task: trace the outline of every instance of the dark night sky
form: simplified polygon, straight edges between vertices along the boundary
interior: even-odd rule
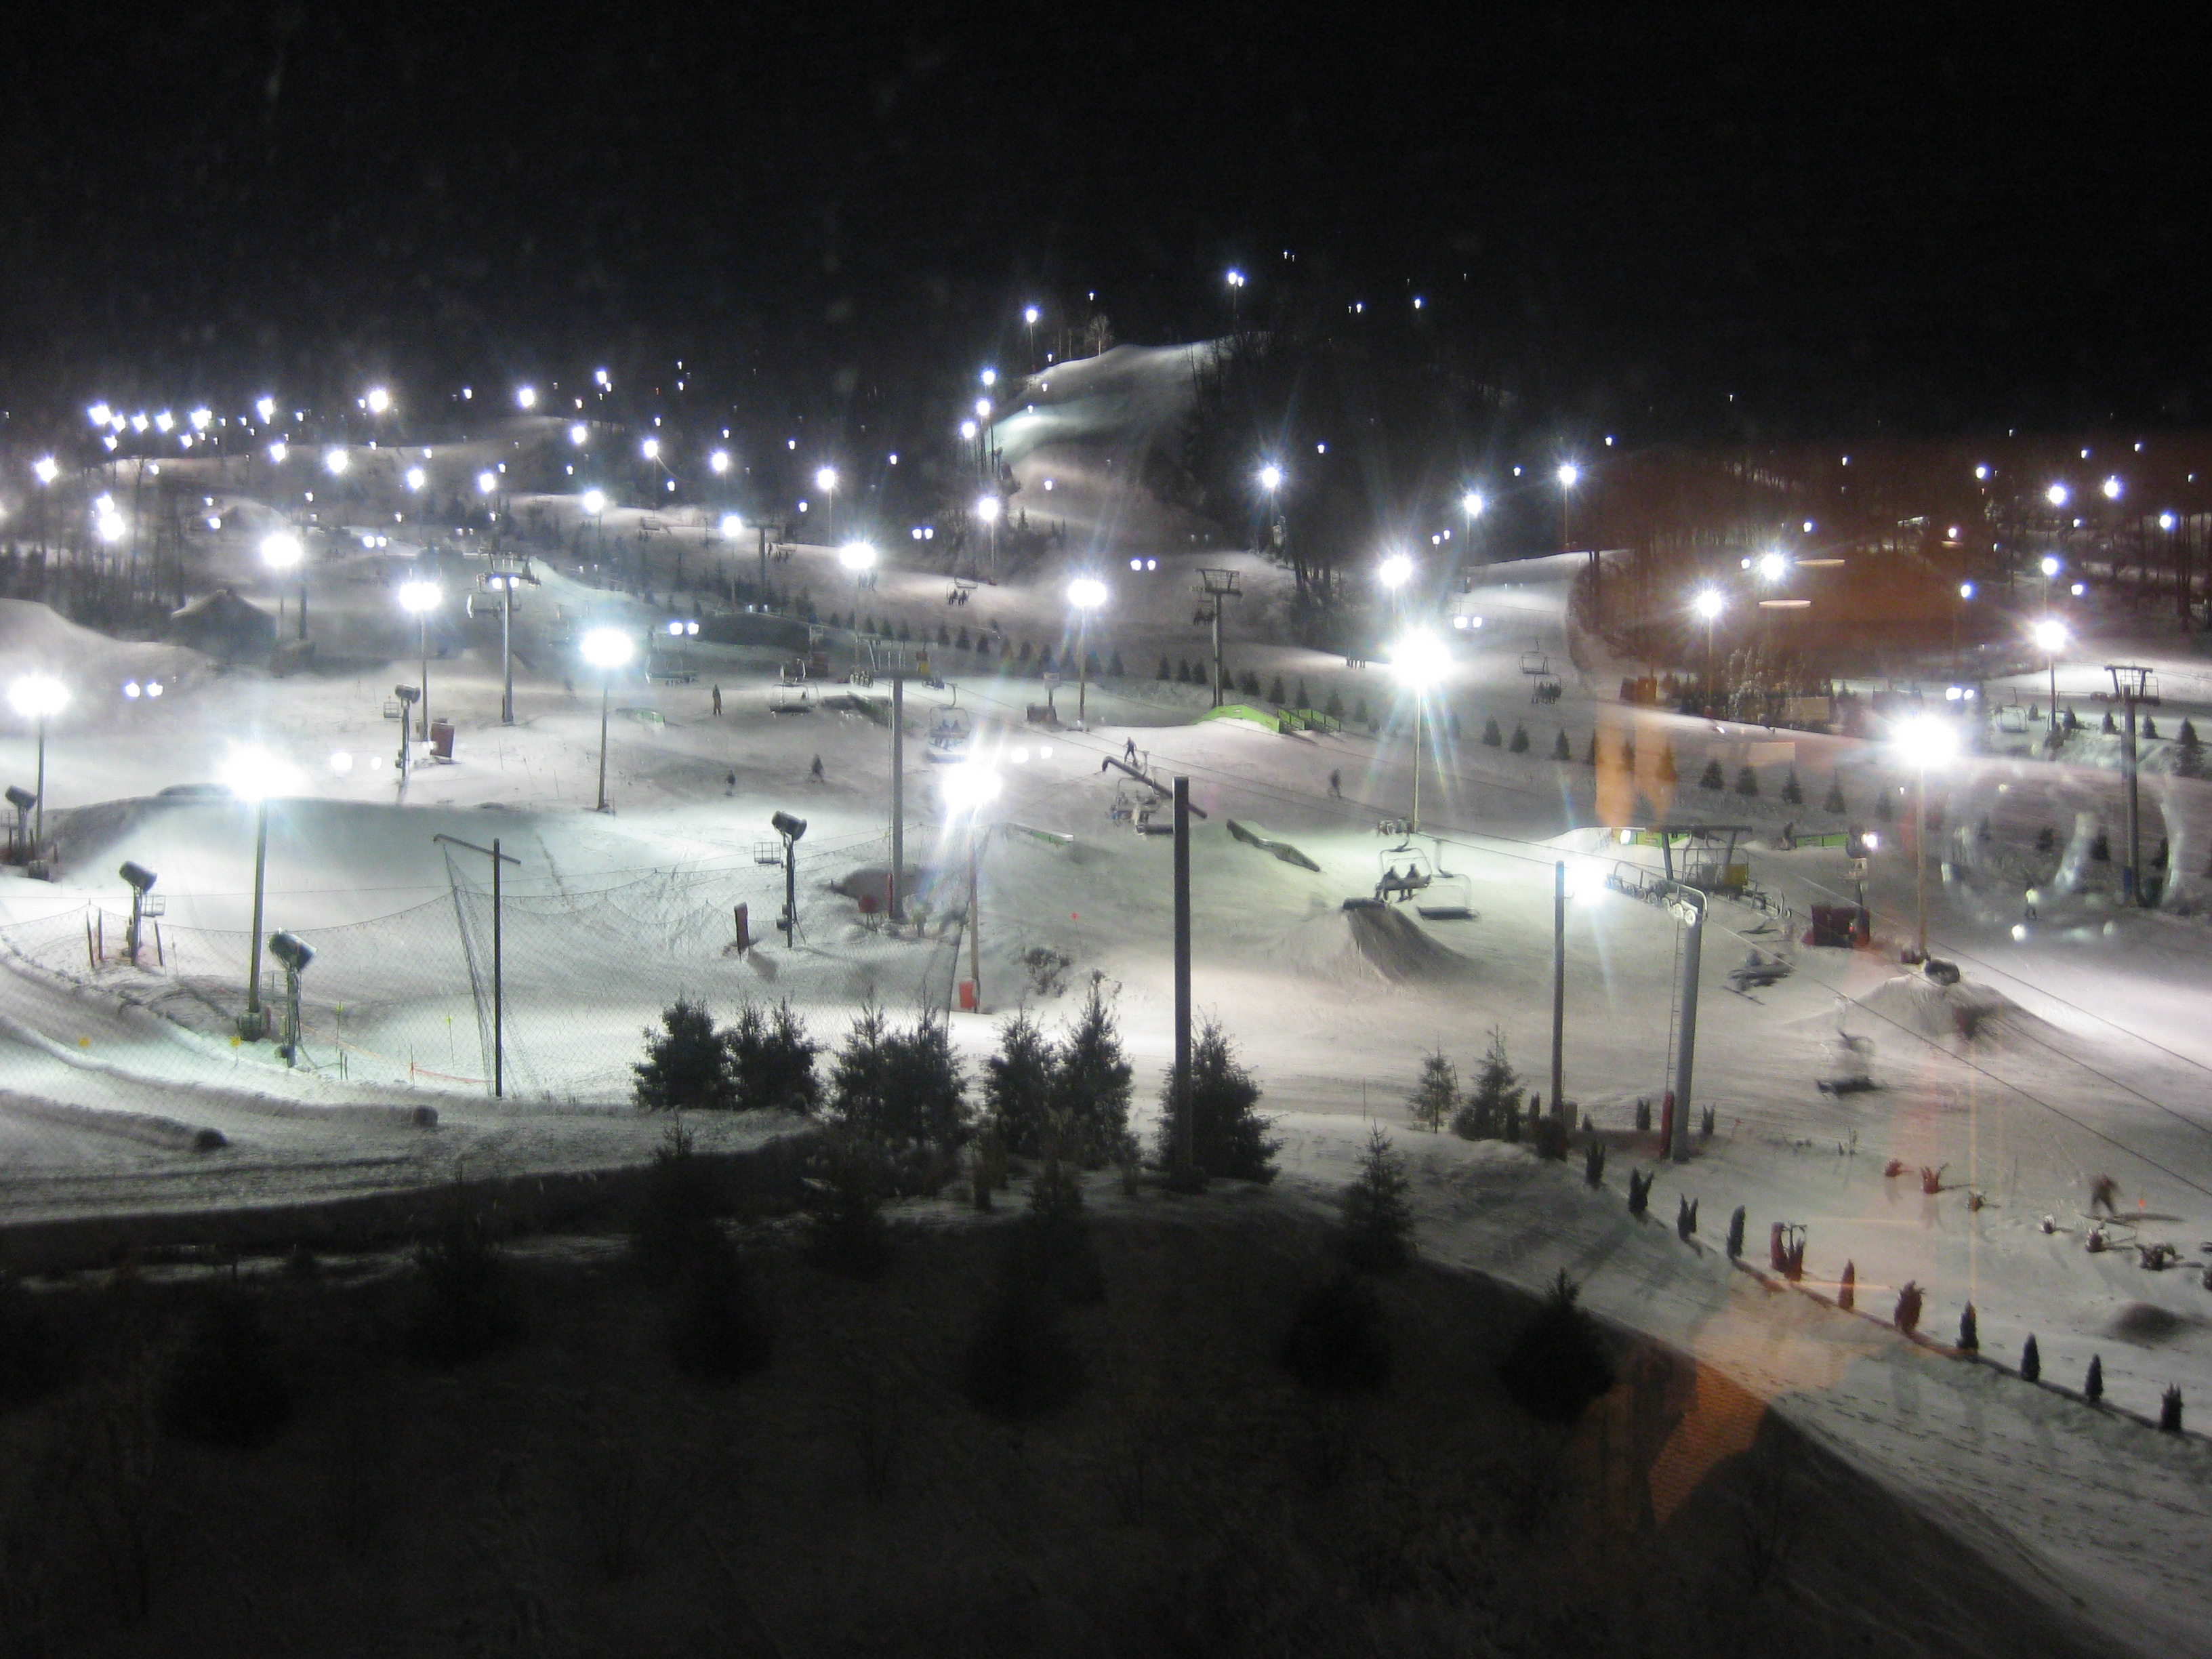
[[[2069,25],[1760,5],[1607,9],[1194,7],[1164,15],[1076,7],[557,8],[58,5],[13,40],[6,96],[1,360],[19,398],[122,387],[134,364],[174,395],[356,373],[571,372],[585,358],[684,355],[798,386],[934,353],[968,362],[1025,300],[1097,290],[1125,338],[1181,338],[1220,322],[1219,270],[1236,261],[1267,283],[1291,247],[1303,280],[1395,304],[1414,286],[1463,325],[1508,343],[1543,398],[1692,408],[1722,395],[1811,424],[1887,417],[1921,426],[2203,419],[2212,407],[2204,315],[2206,137],[2187,49],[2082,8]]]

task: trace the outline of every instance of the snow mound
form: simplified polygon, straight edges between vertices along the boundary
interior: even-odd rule
[[[1451,981],[1474,974],[1474,960],[1437,942],[1402,910],[1381,905],[1364,905],[1323,913],[1291,930],[1285,937],[1279,958],[1297,973],[1343,983],[1382,985]]]
[[[2140,1346],[2158,1346],[2199,1327],[2203,1322],[2195,1316],[2173,1311],[2156,1304],[2137,1301],[2126,1304],[2108,1322],[2105,1329],[2111,1337]]]
[[[2057,1030],[1995,988],[1963,979],[1952,985],[1942,985],[1917,974],[1902,974],[1888,979],[1857,1000],[1863,1008],[1928,1039],[1967,1038],[1981,1043],[2005,1046],[2017,1041],[2045,1041],[2057,1034]]]

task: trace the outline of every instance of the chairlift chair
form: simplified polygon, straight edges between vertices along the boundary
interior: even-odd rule
[[[972,721],[965,712],[948,706],[937,709],[927,742],[926,758],[931,763],[957,763],[966,761],[971,750]]]
[[[787,681],[770,690],[769,705],[771,714],[784,714],[811,712],[814,707],[811,690],[803,683]]]
[[[1547,653],[1532,650],[1522,653],[1519,659],[1520,671],[1524,676],[1549,678],[1553,673]]]
[[[1418,849],[1407,845],[1377,852],[1378,878],[1374,895],[1377,900],[1405,902],[1428,890],[1436,880],[1432,860]]]

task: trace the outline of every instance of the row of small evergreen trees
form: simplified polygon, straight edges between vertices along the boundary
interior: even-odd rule
[[[967,1075],[941,1016],[927,1014],[904,1026],[869,1006],[853,1022],[822,1076],[817,1062],[827,1050],[787,1000],[770,1006],[746,1000],[726,1027],[717,1028],[705,1006],[683,998],[664,1011],[659,1029],[646,1029],[646,1057],[634,1066],[635,1103],[650,1110],[783,1110],[816,1117],[830,1127],[878,1147],[950,1153],[985,1131],[1005,1153],[1040,1158],[1048,1150],[1086,1169],[1137,1161],[1140,1152],[1127,1122],[1133,1079],[1109,995],[1097,982],[1057,1038],[1024,1011],[1001,1025],[998,1048],[982,1066],[981,1120],[969,1104]],[[1207,1019],[1194,1035],[1189,1100],[1193,1170],[1203,1176],[1264,1181],[1272,1177],[1277,1142],[1257,1109],[1261,1090],[1219,1023]],[[1174,1111],[1164,1110],[1158,1158],[1172,1164]],[[1172,1076],[1163,1083],[1162,1105],[1172,1109]]]

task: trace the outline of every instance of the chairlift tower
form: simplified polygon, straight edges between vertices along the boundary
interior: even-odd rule
[[[1202,592],[1210,601],[1208,619],[1211,625],[1212,656],[1212,705],[1218,708],[1223,704],[1222,628],[1224,600],[1241,596],[1238,572],[1231,569],[1202,568],[1199,571]]]
[[[2107,665],[2106,671],[2112,676],[2114,695],[2124,705],[2123,757],[2128,856],[2123,870],[2123,902],[2141,906],[2147,902],[2142,873],[2137,749],[2137,705],[2156,706],[2160,701],[2153,670],[2138,665]]]

